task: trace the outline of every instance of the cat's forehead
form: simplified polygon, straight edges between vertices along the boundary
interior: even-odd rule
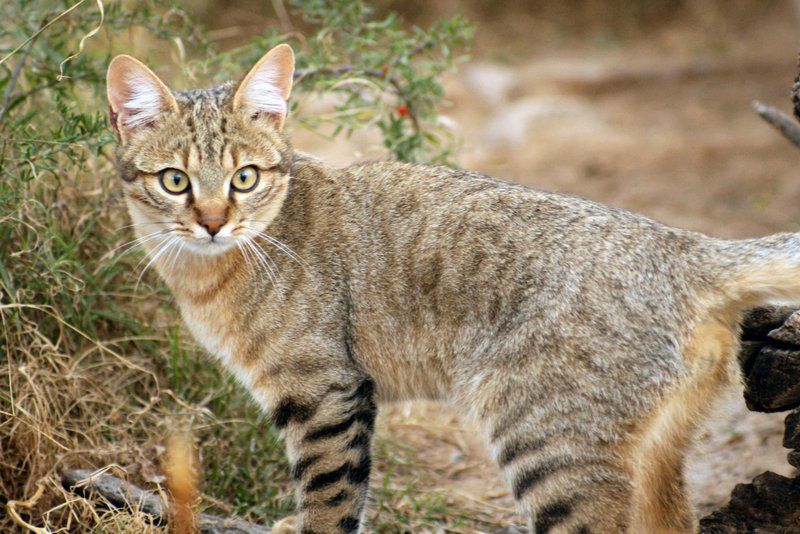
[[[202,162],[207,165],[222,158],[226,147],[231,141],[235,141],[227,130],[226,126],[231,109],[231,104],[234,92],[235,84],[231,82],[216,87],[207,89],[194,89],[173,93],[178,104],[182,121],[183,135],[176,135],[176,140],[188,155],[193,153],[193,157],[186,157],[187,162],[194,160],[198,163]]]
[[[195,110],[212,109],[221,109],[232,99],[235,87],[235,83],[231,81],[216,87],[203,89],[194,89],[172,92],[179,104],[186,108]]]

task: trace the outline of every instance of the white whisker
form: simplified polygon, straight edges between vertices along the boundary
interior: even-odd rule
[[[251,270],[252,270],[252,268],[249,259],[244,250],[241,241],[237,240],[236,245],[240,252],[247,268]]]
[[[293,260],[307,272],[308,272],[308,264],[287,245],[276,238],[264,232],[245,225],[245,229],[254,233],[258,237],[263,239]]]
[[[170,239],[170,234],[166,233],[163,237],[155,246],[156,251]],[[146,253],[139,261],[133,269],[133,272],[136,272],[143,263],[148,260],[149,257]],[[162,236],[157,236],[160,237]]]
[[[134,223],[118,227],[115,231],[119,232],[124,229],[134,227],[148,225],[169,224],[175,221],[157,221],[155,222],[146,222]]]
[[[257,248],[253,242],[249,238],[242,241],[246,247],[252,252],[257,260],[265,269],[266,273],[273,285],[277,285],[277,275],[272,266],[267,262],[267,258],[265,258],[264,251]],[[270,257],[269,261],[274,265]]]
[[[122,254],[126,253],[131,249],[138,245],[142,244],[153,239],[158,236],[169,233],[170,229],[163,229],[158,231],[142,236],[122,244],[109,251],[109,252],[105,254],[112,254],[116,251],[124,247],[129,246],[129,250],[124,251]]]
[[[179,258],[182,251],[184,244],[184,242],[185,241],[181,240],[178,242],[178,246],[176,250],[169,269],[170,271],[174,272],[175,268],[176,267],[178,258]]]
[[[137,288],[142,279],[145,273],[152,264],[161,256],[175,244],[180,240],[180,236],[172,236],[167,240],[166,244],[161,247],[152,257],[149,262],[145,265],[144,269],[140,272],[134,292]]]

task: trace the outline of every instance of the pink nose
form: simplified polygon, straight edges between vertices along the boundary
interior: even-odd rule
[[[213,238],[227,222],[228,218],[228,206],[222,203],[218,204],[210,203],[195,208],[195,214],[198,224],[205,228]]]
[[[199,221],[200,225],[204,227],[212,237],[216,235],[222,227],[227,222],[226,219],[219,217],[205,217]]]

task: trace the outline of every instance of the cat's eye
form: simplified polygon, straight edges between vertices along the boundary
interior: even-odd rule
[[[190,182],[187,174],[177,169],[171,168],[164,170],[159,173],[159,181],[164,190],[171,194],[183,194],[189,190]]]
[[[259,181],[259,170],[254,166],[245,166],[238,170],[234,175],[231,182],[231,185],[234,190],[238,192],[249,192],[256,188]]]

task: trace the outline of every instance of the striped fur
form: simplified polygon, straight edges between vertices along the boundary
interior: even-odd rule
[[[285,47],[240,84],[170,94],[154,120],[128,122],[117,151],[122,186],[137,232],[155,267],[169,286],[192,334],[248,388],[285,439],[297,491],[298,520],[286,529],[309,533],[361,531],[371,466],[371,444],[378,402],[418,398],[450,401],[476,417],[533,532],[691,532],[697,525],[685,494],[682,457],[713,398],[738,378],[735,360],[740,315],[746,307],[774,300],[800,302],[800,238],[795,233],[748,241],[723,241],[665,226],[640,216],[578,198],[541,192],[474,173],[441,167],[374,161],[336,170],[292,149],[279,121],[254,114],[252,91],[261,83],[275,86],[261,96],[272,102],[289,94],[291,67]],[[112,107],[125,92],[124,81],[146,79],[152,87],[162,87],[137,61],[112,62],[109,80]],[[189,175],[192,188],[183,195],[168,194],[159,185],[158,172],[176,167]],[[245,164],[261,168],[261,183],[248,194],[233,191],[230,177]],[[210,213],[226,220],[213,240],[197,222]]]

